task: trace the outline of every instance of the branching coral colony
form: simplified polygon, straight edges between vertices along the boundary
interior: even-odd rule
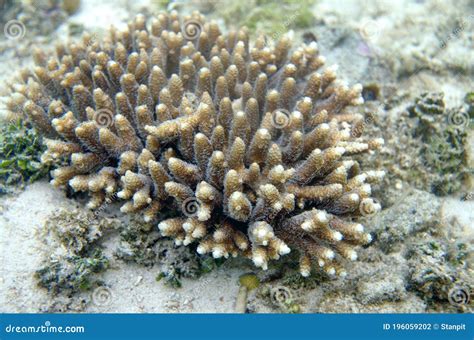
[[[267,269],[268,261],[289,253],[290,248],[300,253],[300,273],[309,276],[313,262],[331,275],[344,275],[343,261],[356,259],[355,247],[371,242],[371,237],[353,218],[379,211],[381,206],[371,198],[371,185],[384,175],[381,171],[361,172],[359,165],[350,155],[376,150],[384,143],[381,139],[366,141],[360,138],[364,125],[362,116],[349,111],[349,107],[363,103],[360,85],[349,87],[337,81],[333,67],[318,73],[324,62],[314,42],[292,51],[289,37],[284,36],[274,44],[259,36],[252,46],[245,28],[224,35],[215,22],[207,23],[199,12],[180,19],[176,12],[160,14],[148,23],[144,16],[139,16],[123,31],[111,29],[109,37],[100,43],[86,34],[81,43],[57,46],[55,57],[49,58],[42,52],[35,52],[36,67],[33,72],[22,72],[23,83],[16,86],[8,104],[10,110],[27,117],[46,137],[47,149],[42,161],[65,157],[70,164],[52,171],[52,184],[90,193],[89,208],[96,209],[111,196],[126,200],[121,211],[141,214],[146,221],[156,221],[163,236],[174,237],[176,244],[188,245],[196,241],[198,254],[212,253],[215,258],[241,255],[252,259],[256,266]],[[160,212],[166,213],[171,217],[160,221]]]

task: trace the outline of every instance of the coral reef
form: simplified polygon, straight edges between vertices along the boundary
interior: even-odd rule
[[[362,171],[353,155],[371,153],[383,144],[383,139],[363,139],[363,117],[353,112],[350,107],[363,103],[360,84],[350,87],[337,80],[334,68],[321,69],[325,61],[314,42],[292,50],[290,38],[284,35],[274,42],[261,36],[252,45],[246,28],[222,34],[216,22],[206,22],[200,13],[180,18],[177,12],[160,14],[149,21],[140,15],[122,31],[112,28],[109,37],[101,42],[86,34],[81,42],[57,46],[55,57],[36,49],[34,70],[22,72],[21,83],[15,86],[7,106],[14,114],[25,117],[44,135],[47,148],[42,160],[67,159],[69,165],[52,170],[52,184],[86,192],[92,197],[87,206],[97,210],[112,194],[127,202],[121,207],[122,212],[139,214],[148,222],[157,222],[161,235],[173,238],[177,245],[197,243],[198,254],[211,254],[216,258],[240,255],[251,259],[257,267],[267,269],[269,261],[278,259],[293,249],[300,253],[300,274],[308,277],[314,264],[330,275],[345,275],[344,262],[357,259],[356,246],[370,243],[371,237],[355,219],[375,214],[381,207],[371,196],[372,185],[383,177],[384,171]]]

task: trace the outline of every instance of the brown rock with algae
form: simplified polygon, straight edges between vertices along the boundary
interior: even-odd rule
[[[355,247],[372,241],[363,226],[353,221],[357,216],[374,214],[382,207],[371,198],[371,186],[384,175],[379,171],[363,172],[351,155],[373,151],[384,143],[379,139],[367,141],[361,137],[362,117],[351,112],[350,107],[362,103],[360,84],[349,87],[337,81],[333,68],[317,71],[325,64],[314,42],[292,50],[290,39],[285,36],[275,43],[261,36],[251,45],[246,28],[223,35],[215,22],[207,23],[199,12],[181,19],[176,12],[160,14],[149,21],[140,15],[123,32],[112,28],[108,38],[99,43],[86,34],[80,43],[56,46],[56,56],[50,57],[39,51],[35,53],[36,68],[31,72],[22,72],[22,83],[16,86],[8,104],[11,111],[26,116],[48,139],[45,161],[57,158],[69,159],[69,165],[52,171],[52,184],[90,193],[89,208],[96,209],[110,196],[115,195],[125,201],[121,211],[141,214],[146,221],[159,221],[161,211],[172,212],[171,217],[160,221],[158,227],[162,235],[174,238],[177,245],[198,242],[197,252],[201,254],[210,253],[216,258],[240,255],[252,259],[256,266],[266,269],[269,261],[295,250],[301,254],[300,272],[307,277],[314,263],[330,274],[345,274],[342,263],[357,258]]]

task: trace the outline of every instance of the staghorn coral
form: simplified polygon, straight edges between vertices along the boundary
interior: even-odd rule
[[[123,212],[140,214],[148,222],[157,222],[161,235],[173,238],[178,245],[196,243],[198,254],[210,253],[216,258],[240,255],[251,259],[256,266],[267,270],[269,261],[278,259],[293,249],[300,253],[300,273],[308,277],[314,263],[330,275],[344,275],[343,262],[358,258],[354,247],[370,243],[371,238],[362,225],[353,221],[357,216],[374,214],[382,207],[371,198],[371,185],[384,176],[382,171],[362,171],[351,155],[372,151],[382,146],[382,139],[364,140],[361,136],[364,126],[361,116],[350,111],[350,107],[363,103],[360,84],[350,87],[336,80],[335,70],[331,67],[319,71],[325,61],[314,42],[292,50],[290,38],[283,35],[276,43],[260,37],[251,45],[246,28],[223,34],[215,22],[206,23],[203,16],[197,12],[183,18],[173,12],[160,14],[149,21],[140,15],[123,31],[112,28],[109,37],[99,43],[86,34],[81,42],[56,47],[56,56],[50,57],[40,51],[35,52],[36,69],[22,73],[23,83],[16,86],[8,104],[9,109],[28,118],[46,137],[47,152],[42,156],[45,162],[58,158],[68,159],[70,164],[52,171],[52,184],[90,193],[89,207],[96,210],[109,196],[116,195],[125,202],[121,208]]]

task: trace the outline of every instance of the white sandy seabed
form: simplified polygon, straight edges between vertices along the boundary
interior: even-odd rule
[[[37,232],[49,214],[60,208],[70,208],[75,204],[67,199],[63,191],[54,188],[44,180],[28,186],[19,195],[0,198],[0,312],[36,312],[50,306],[51,300],[46,291],[38,288],[33,277],[34,272],[40,267],[45,245]],[[250,270],[245,264],[241,265],[226,264],[197,280],[182,279],[183,288],[176,290],[156,282],[157,270],[131,264],[112,263],[113,268],[105,273],[103,279],[110,287],[111,297],[106,305],[87,304],[85,311],[90,312],[232,312],[237,294],[239,275]],[[115,1],[106,1],[82,0],[81,10],[69,20],[82,24],[89,29],[104,29],[112,24],[119,26],[127,20],[127,10]],[[460,222],[466,225],[474,226],[474,208],[472,202],[462,202],[457,199],[445,199],[445,212],[456,216]],[[337,8],[332,2],[322,1],[315,10],[329,13],[328,18],[346,16],[349,21],[357,21],[358,12],[343,10],[356,6],[351,2],[346,2]],[[385,12],[385,23],[395,16],[394,12],[385,9],[382,14],[382,21]],[[396,6],[393,11],[406,12],[410,6]],[[427,17],[429,13],[416,9],[418,20],[423,13]],[[380,5],[372,5],[375,12]],[[365,6],[368,13],[370,8]]]

